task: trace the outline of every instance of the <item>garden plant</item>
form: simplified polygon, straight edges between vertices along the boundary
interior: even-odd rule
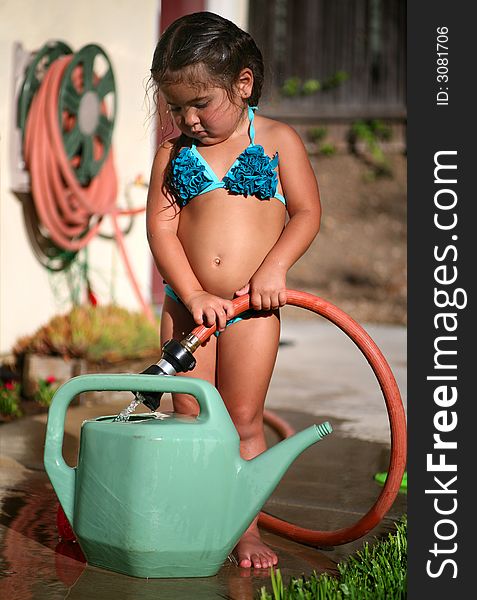
[[[292,577],[289,583],[285,586],[279,569],[271,569],[271,593],[263,586],[258,600],[399,600],[407,598],[407,519],[405,515],[396,526],[396,531],[388,534],[386,538],[377,541],[371,548],[367,541],[361,550],[352,555],[346,562],[338,564],[338,576],[325,573],[317,575],[315,571],[309,578],[302,577],[298,578]]]

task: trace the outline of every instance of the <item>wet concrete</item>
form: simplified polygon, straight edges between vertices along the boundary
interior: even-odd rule
[[[0,426],[0,597],[19,600],[60,598],[79,599],[99,598],[170,599],[209,598],[256,599],[263,584],[270,589],[269,573],[239,568],[228,560],[216,576],[207,578],[147,580],[133,578],[86,565],[78,544],[59,540],[56,526],[57,498],[42,467],[46,414],[38,414]],[[315,387],[316,372],[304,378],[299,366],[294,370],[288,360],[289,351],[306,361],[309,353],[305,343],[309,336],[310,323],[306,323],[306,334],[299,323],[284,324],[282,339],[289,342],[282,345],[267,406],[298,430],[316,422],[331,421],[334,433],[306,451],[293,464],[263,509],[269,513],[311,529],[332,530],[351,525],[367,512],[379,495],[381,488],[373,479],[374,472],[387,470],[389,459],[389,442],[375,440],[386,435],[386,415],[381,406],[374,411],[365,405],[364,410],[371,425],[367,430],[359,427],[363,398],[369,386],[369,395],[373,397],[375,383],[362,376],[358,366],[348,366],[355,379],[346,374],[346,357],[327,379],[322,389]],[[365,537],[348,544],[324,549],[309,548],[263,531],[264,538],[280,555],[279,565],[285,580],[294,575],[336,571],[336,564],[361,547],[365,540],[373,541],[392,529],[394,523],[406,510],[406,496],[400,493],[382,523]],[[124,406],[124,402],[109,402],[105,395],[104,402],[70,407],[65,426],[64,456],[68,464],[75,465],[80,427],[84,419],[107,414],[117,414]],[[341,407],[323,413],[310,399],[339,383],[339,376],[342,380],[339,396],[350,408],[343,420],[337,414]],[[382,348],[394,370],[405,365],[404,350],[396,342],[396,335],[402,335],[402,330],[385,331],[391,351],[387,355],[385,342]],[[347,356],[340,344],[349,342],[338,335],[335,342],[329,342],[325,354],[337,357]],[[273,393],[285,379],[289,387],[288,402],[284,407],[283,391]],[[319,325],[314,335],[334,336],[330,329]],[[276,433],[267,428],[269,446],[279,441]],[[162,410],[170,409],[170,399],[166,397]],[[300,389],[301,394],[294,394],[289,390]]]

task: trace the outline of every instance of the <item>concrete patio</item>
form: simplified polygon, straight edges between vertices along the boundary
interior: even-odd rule
[[[269,513],[311,529],[332,530],[351,525],[367,512],[379,495],[381,488],[373,479],[375,472],[388,470],[390,440],[386,409],[379,386],[365,360],[355,346],[339,329],[319,318],[295,319],[291,310],[283,319],[281,344],[276,368],[266,406],[298,430],[316,422],[331,421],[334,433],[305,452],[293,463],[264,508]],[[56,526],[57,499],[43,468],[43,447],[47,414],[39,414],[0,425],[0,597],[19,599],[33,598],[48,599],[53,598],[86,599],[92,598],[177,599],[224,598],[244,600],[257,598],[261,586],[266,585],[270,588],[269,573],[239,568],[229,560],[215,577],[195,579],[147,580],[134,578],[84,565],[77,544],[59,541]],[[336,565],[368,541],[372,542],[393,529],[393,523],[407,511],[406,494],[399,493],[391,509],[381,523],[364,538],[337,547],[312,549],[264,531],[265,540],[280,554],[279,566],[286,582],[290,577],[336,570]],[[372,325],[364,327],[383,352],[395,376],[404,400],[406,395],[406,331],[404,327]],[[64,449],[65,460],[73,466],[76,462],[80,426],[85,419],[105,414],[117,414],[128,402],[107,400],[107,396],[104,401],[73,406],[68,410]],[[267,437],[270,445],[280,440],[275,432],[267,427]],[[170,398],[166,397],[161,410],[170,410]]]

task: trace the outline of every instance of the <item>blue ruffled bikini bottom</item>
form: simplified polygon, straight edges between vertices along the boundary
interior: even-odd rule
[[[249,318],[258,312],[253,309],[249,309],[243,313],[239,316],[235,317],[226,321],[226,327],[227,327],[239,321]],[[179,304],[184,304],[181,300],[170,285],[166,283],[164,290],[166,295],[172,299]],[[217,338],[221,332],[217,331],[213,333]]]

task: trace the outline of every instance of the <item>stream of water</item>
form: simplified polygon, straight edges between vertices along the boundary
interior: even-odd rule
[[[117,415],[113,422],[127,422],[130,416],[141,402],[144,400],[141,394],[137,392],[134,397],[130,404]]]

